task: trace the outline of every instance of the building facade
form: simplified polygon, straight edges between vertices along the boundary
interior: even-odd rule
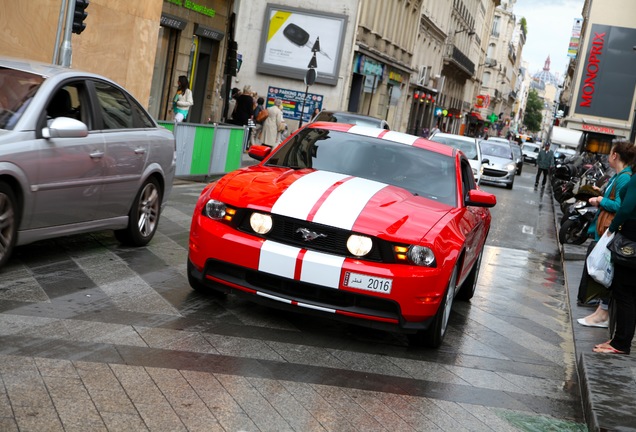
[[[580,150],[608,154],[612,140],[616,138],[633,138],[636,134],[635,126],[636,92],[636,24],[633,18],[636,14],[636,3],[629,0],[613,0],[609,8],[607,3],[596,0],[586,0],[583,9],[583,21],[580,46],[572,68],[567,69],[573,75],[566,81],[570,86],[565,93],[569,96],[567,113],[562,122],[567,128],[583,132],[584,139]]]

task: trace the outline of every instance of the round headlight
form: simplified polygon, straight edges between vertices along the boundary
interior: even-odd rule
[[[408,251],[407,255],[410,261],[415,265],[431,267],[435,264],[435,257],[433,252],[430,248],[421,246],[411,246]]]
[[[347,248],[351,254],[361,257],[369,253],[372,247],[372,242],[371,238],[365,236],[355,235],[351,235],[347,241]]]
[[[253,230],[257,233],[262,234],[267,234],[272,228],[272,219],[270,215],[254,212],[250,217],[250,225]]]
[[[205,215],[213,219],[222,219],[226,214],[226,207],[225,203],[215,200],[210,200],[206,203],[204,211]]]
[[[516,170],[516,165],[514,163],[510,163],[506,165],[506,168],[508,171],[512,171]]]

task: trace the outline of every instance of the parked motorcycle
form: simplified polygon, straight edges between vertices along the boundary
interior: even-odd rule
[[[588,230],[599,208],[592,205],[586,200],[579,200],[570,206],[568,212],[563,216],[561,225],[559,231],[559,241],[563,244],[572,244],[579,245],[584,243],[588,237]]]

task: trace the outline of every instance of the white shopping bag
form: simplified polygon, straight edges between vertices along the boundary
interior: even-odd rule
[[[612,261],[611,253],[607,246],[614,236],[614,233],[609,234],[609,230],[606,230],[587,258],[586,262],[588,273],[595,281],[609,288],[612,282],[614,269]]]

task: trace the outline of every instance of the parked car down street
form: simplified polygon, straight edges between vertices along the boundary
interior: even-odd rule
[[[517,167],[510,144],[489,139],[487,140],[481,140],[480,144],[483,157],[488,160],[483,172],[482,179],[482,183],[487,183],[503,185],[512,190],[514,184]]]
[[[478,139],[471,137],[447,133],[439,132],[429,137],[430,140],[443,144],[449,145],[463,152],[468,158],[477,184],[480,184],[484,165],[482,154]]]
[[[269,306],[351,322],[360,325],[406,333],[413,344],[437,347],[443,342],[454,298],[469,300],[475,292],[483,249],[492,219],[488,208],[496,205],[496,196],[477,188],[468,159],[454,148],[414,136],[382,129],[323,122],[310,124],[297,131],[274,151],[265,146],[252,146],[248,154],[263,162],[228,174],[203,190],[194,211],[189,241],[188,276],[191,286],[198,291],[217,290],[239,294]]]
[[[0,65],[0,267],[8,260],[14,247],[46,239],[79,233],[110,229],[114,230],[116,238],[127,245],[141,246],[147,244],[155,234],[161,211],[171,192],[176,163],[175,141],[172,133],[159,125],[128,92],[114,82],[98,75],[41,63],[1,57]]]
[[[531,163],[536,166],[538,154],[540,149],[540,144],[534,143],[524,143],[521,147],[522,152],[524,161],[525,162]]]

